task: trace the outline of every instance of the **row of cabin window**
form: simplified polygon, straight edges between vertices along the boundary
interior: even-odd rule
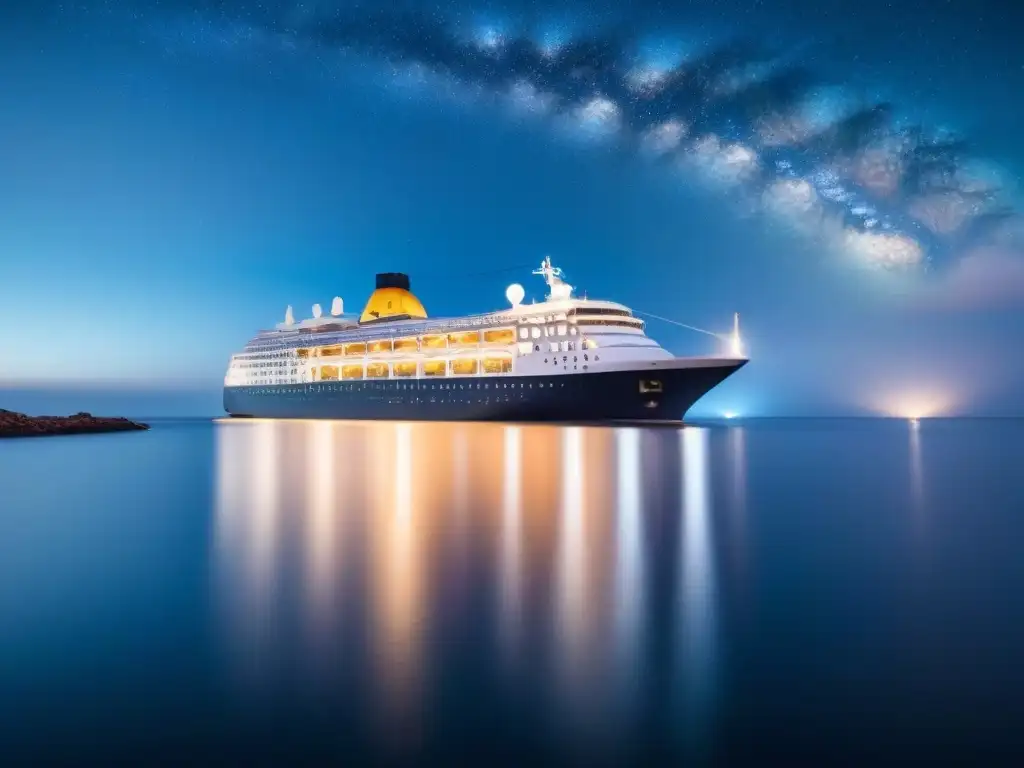
[[[246,370],[270,368],[276,368],[280,367],[282,363],[279,361],[274,362],[246,362],[238,363],[237,367]]]
[[[368,386],[372,388],[380,388],[386,385],[376,383],[344,384],[318,383],[294,385],[289,390],[255,390],[254,394],[279,394],[283,392],[289,392],[299,394],[307,392],[332,391],[354,391],[355,388],[364,389]],[[474,389],[474,382],[468,381],[457,383],[413,383],[395,382],[395,390],[435,390]],[[555,388],[556,382],[540,380],[538,382],[475,382],[475,389],[490,389],[492,383],[494,389],[512,389]],[[557,387],[565,388],[565,381],[558,381]],[[256,382],[256,384],[268,384],[271,382]]]
[[[544,336],[552,336],[557,335],[561,336],[570,335],[577,335],[578,331],[575,327],[571,327],[565,324],[561,324],[556,327],[550,326],[543,326],[543,331],[541,326],[536,325],[530,326],[521,326],[519,330],[519,338],[522,340],[541,338],[542,332]]]
[[[577,348],[577,342],[573,341],[564,341],[560,342],[549,342],[549,352],[568,351],[575,351]],[[582,343],[582,349],[593,349],[598,347],[596,342],[588,339]],[[542,351],[540,345],[535,345],[534,351],[538,352]]]
[[[484,359],[482,367],[476,359],[468,359],[445,361],[423,361],[421,365],[415,362],[395,363],[392,367],[387,363],[372,363],[366,366],[358,365],[347,365],[339,366],[325,365],[313,370],[314,377],[319,373],[320,381],[329,380],[373,378],[414,377],[420,370],[424,376],[475,375],[482,369],[484,373],[497,374],[510,373],[512,369],[512,358]]]

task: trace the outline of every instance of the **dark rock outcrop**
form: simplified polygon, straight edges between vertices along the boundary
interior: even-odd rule
[[[53,417],[47,416],[33,417],[10,411],[0,409],[0,437],[21,437],[78,434],[147,430],[149,425],[133,422],[124,418],[96,417],[84,412],[65,417]]]

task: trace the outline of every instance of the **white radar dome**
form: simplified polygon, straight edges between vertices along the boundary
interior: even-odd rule
[[[314,304],[312,309],[314,318],[320,318],[322,314],[321,304]]]
[[[508,286],[505,294],[507,299],[512,306],[515,307],[521,304],[525,296],[525,291],[522,285],[515,283]]]
[[[331,314],[336,317],[343,314],[343,301],[341,297],[334,297],[331,310]]]

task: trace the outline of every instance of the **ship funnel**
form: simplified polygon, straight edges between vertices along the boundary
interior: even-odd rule
[[[376,274],[375,288],[360,316],[360,323],[375,322],[391,318],[397,319],[426,318],[427,314],[419,300],[411,293],[409,276],[403,273],[390,272]]]
[[[284,322],[287,325],[291,325],[295,323],[294,315],[292,305],[287,306]]]
[[[410,280],[407,274],[401,273],[378,273],[376,276],[376,289],[393,288],[397,288],[406,291],[410,291]]]
[[[341,297],[334,297],[331,310],[331,315],[337,317],[343,315],[343,302]]]
[[[318,303],[314,304],[312,310],[314,318],[319,319],[322,315],[322,310],[321,305]]]

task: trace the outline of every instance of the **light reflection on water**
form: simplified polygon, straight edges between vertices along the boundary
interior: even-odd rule
[[[715,584],[711,510],[707,431],[688,429],[681,432],[684,487],[682,539],[680,566],[681,579],[679,621],[680,645],[684,650],[678,675],[684,680],[686,708],[689,728],[687,734],[698,748],[703,744],[705,736],[702,732],[712,702],[715,670]]]
[[[1024,612],[1014,596],[1024,579],[1021,552],[1021,422],[838,421],[750,422],[706,429],[610,429],[531,426],[234,421],[155,424],[149,433],[0,445],[0,545],[0,713],[5,743],[72,763],[135,764],[175,746],[174,758],[230,754],[239,762],[375,763],[393,756],[456,765],[481,755],[527,765],[547,756],[559,764],[821,764],[870,761],[884,750],[916,762],[970,762],[971,756],[1018,745]],[[38,482],[58,467],[60,483]]]
[[[661,531],[679,529],[680,634],[673,653],[689,669],[709,665],[713,641],[713,527],[710,520],[707,431],[696,427],[678,431],[534,426],[252,421],[219,425],[218,441],[216,569],[227,651],[246,678],[257,682],[275,675],[274,646],[302,626],[312,675],[327,679],[340,654],[369,653],[373,694],[387,717],[414,721],[439,655],[431,641],[453,632],[446,622],[481,621],[470,609],[482,592],[493,593],[495,651],[507,680],[538,672],[566,726],[597,730],[640,704],[648,626],[647,549],[666,545]],[[651,500],[643,493],[645,475],[673,464],[678,468]],[[709,672],[683,675],[686,686],[709,686]],[[306,614],[297,622],[286,613],[294,603]],[[363,634],[363,652],[351,638]],[[679,503],[665,505],[666,492]]]
[[[240,685],[268,686],[297,666],[286,657],[300,647],[310,686],[347,690],[371,712],[372,730],[394,750],[415,749],[429,739],[432,719],[460,673],[494,681],[490,694],[529,702],[537,717],[599,754],[602,743],[637,741],[653,721],[674,733],[675,750],[701,759],[712,755],[723,701],[723,598],[741,612],[758,587],[750,582],[751,558],[746,428],[657,430],[511,425],[251,421],[218,425],[215,561],[224,650]],[[924,506],[920,432],[911,428],[908,455],[913,516],[919,519]],[[801,544],[789,551],[796,564],[811,551]]]

